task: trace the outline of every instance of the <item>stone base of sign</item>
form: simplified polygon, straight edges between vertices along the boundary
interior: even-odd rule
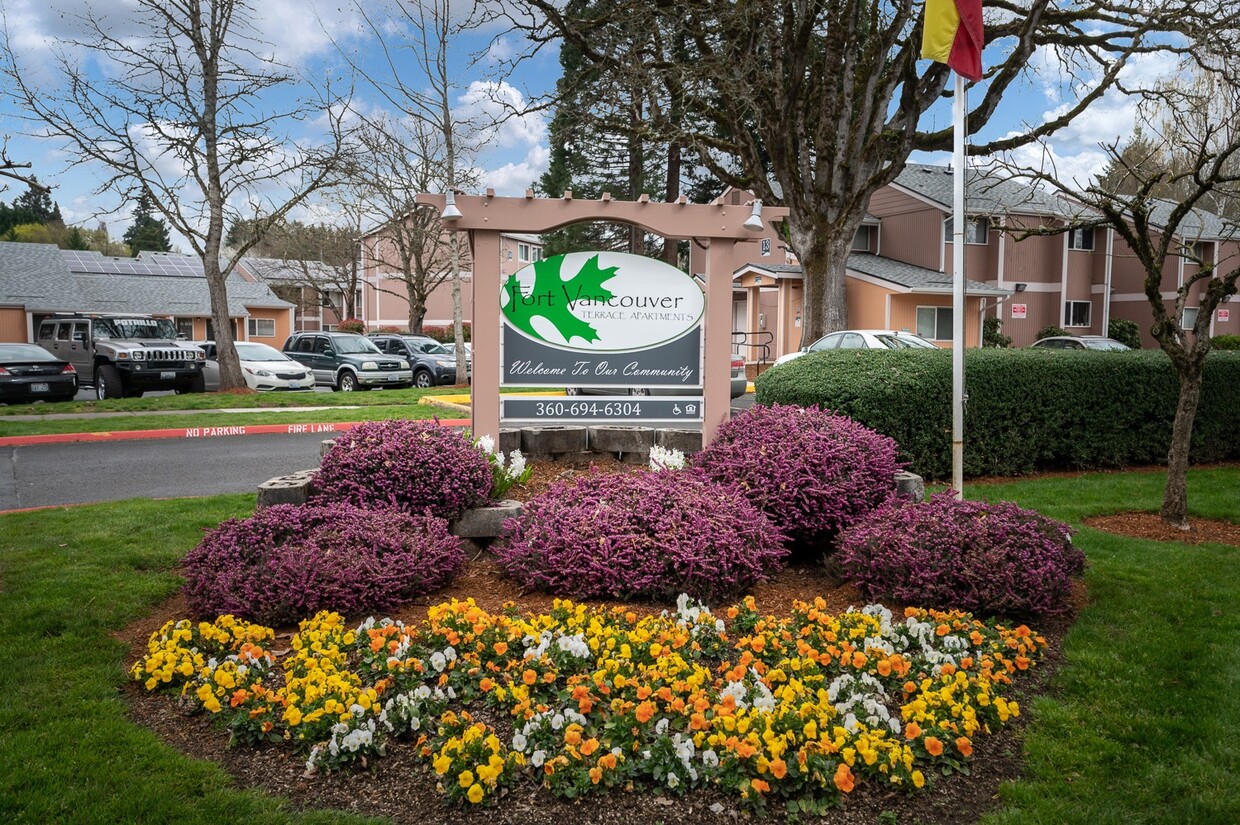
[[[505,427],[500,429],[498,449],[504,453],[508,454],[515,450],[522,450],[522,430],[518,428]]]
[[[502,534],[502,526],[505,519],[512,518],[520,515],[523,504],[513,500],[504,500],[493,502],[481,507],[471,508],[463,512],[460,518],[451,523],[450,532],[457,537],[478,540],[492,539]]]
[[[895,481],[897,497],[914,502],[920,502],[925,500],[925,487],[923,478],[913,473],[905,471],[896,472]]]
[[[325,455],[335,446],[336,440],[334,439],[324,439],[320,445],[320,457]]]
[[[606,454],[623,461],[631,463],[647,463],[651,447],[655,444],[655,428],[640,426],[596,425],[588,428],[588,440],[590,451],[595,454]]]
[[[542,426],[521,428],[521,448],[524,455],[530,460],[559,460],[562,455],[585,453],[588,449],[587,427],[583,426]]]
[[[271,479],[258,485],[257,509],[279,504],[292,504],[297,505],[306,504],[314,490],[313,481],[318,469],[310,469]]]
[[[699,452],[702,448],[702,434],[700,430],[678,429],[660,429],[656,431],[655,444],[670,450],[679,450],[687,455]]]

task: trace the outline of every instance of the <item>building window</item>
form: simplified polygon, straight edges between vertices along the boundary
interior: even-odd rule
[[[1069,230],[1069,250],[1091,251],[1095,249],[1094,227],[1080,227]]]
[[[975,245],[986,245],[988,241],[989,220],[985,217],[980,216],[966,218],[965,237],[966,244]],[[944,220],[944,241],[949,243],[954,241],[954,220],[951,216]],[[854,249],[856,242],[854,238]]]
[[[1072,327],[1089,327],[1091,324],[1091,315],[1092,303],[1088,301],[1065,301],[1065,326]]]
[[[518,243],[518,260],[522,262],[528,262],[531,260],[530,253],[530,244]]]
[[[948,340],[952,339],[953,312],[951,307],[917,307],[917,335],[932,340]]]
[[[851,247],[852,251],[868,252],[871,248],[870,239],[870,234],[871,228],[867,226],[863,226],[858,228],[854,236]]]
[[[1188,248],[1187,252],[1189,259],[1203,266],[1207,266],[1213,264],[1213,245],[1211,242],[1199,241],[1194,243]]]
[[[248,331],[249,337],[256,337],[275,338],[275,319],[253,318],[248,319]]]
[[[531,248],[531,252],[532,256],[531,260],[536,261],[542,260],[542,256],[541,247],[535,246]]]
[[[1195,307],[1185,307],[1183,311],[1182,324],[1182,328],[1186,330],[1190,330],[1195,326],[1198,316],[1199,308]]]
[[[192,339],[194,336],[194,323],[193,318],[189,318],[177,317],[175,322],[178,335],[186,339]]]

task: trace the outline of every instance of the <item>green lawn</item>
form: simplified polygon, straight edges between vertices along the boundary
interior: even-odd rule
[[[57,413],[127,412],[156,412],[172,410],[191,410],[245,408],[276,408],[318,406],[357,406],[415,404],[424,395],[458,394],[469,390],[450,387],[440,387],[429,389],[382,390],[348,393],[328,392],[277,392],[240,394],[226,393],[202,393],[149,396],[134,398],[46,403],[0,406],[0,418],[11,415],[43,415]]]
[[[110,634],[148,612],[179,585],[172,568],[205,527],[252,509],[253,495],[171,501],[137,501],[0,516],[0,803],[0,822],[88,821],[271,822],[294,819],[277,800],[232,788],[226,775],[211,764],[193,761],[164,746],[155,736],[127,722],[119,694],[125,650]],[[1003,810],[984,819],[988,823],[1223,823],[1240,821],[1240,695],[1235,689],[1240,673],[1240,613],[1236,608],[1240,548],[1127,541],[1084,528],[1076,539],[1089,558],[1090,603],[1066,641],[1066,662],[1046,696],[1028,706],[1027,779],[1003,789]],[[972,494],[1008,498],[1068,520],[1108,511],[1158,507],[1163,477],[1155,473],[1127,473],[972,487]],[[1190,501],[1194,514],[1240,519],[1240,468],[1191,472]],[[304,821],[355,821],[334,813],[300,817]]]

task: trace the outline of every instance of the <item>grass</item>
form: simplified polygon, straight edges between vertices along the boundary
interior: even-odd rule
[[[1051,694],[1035,701],[1026,741],[1026,780],[1004,788],[1002,811],[984,819],[988,825],[1059,823],[1219,823],[1240,821],[1240,671],[1240,612],[1235,608],[1240,585],[1240,548],[1223,545],[1191,545],[1125,539],[1083,527],[1075,539],[1087,554],[1090,603],[1065,641],[1066,665],[1055,679]],[[1012,500],[1067,521],[1126,509],[1158,510],[1166,475],[1158,473],[1107,473],[1075,478],[1051,478],[972,488],[974,495]],[[1190,471],[1189,508],[1194,516],[1240,520],[1240,468]]]
[[[120,418],[101,418],[5,421],[0,418],[0,436],[20,436],[68,433],[104,432],[161,429],[177,429],[269,424],[349,422],[363,420],[453,418],[467,417],[463,414],[428,405],[411,403],[406,405],[369,405],[360,409],[290,410],[285,412],[229,413],[206,411],[196,414],[161,415],[157,413]]]
[[[187,759],[128,721],[119,692],[125,649],[110,634],[149,612],[179,586],[174,566],[204,528],[253,509],[254,496],[240,495],[188,500],[137,501],[0,516],[0,807],[0,821],[360,822],[336,811],[295,816],[279,800],[231,787],[229,777],[214,765]],[[1089,558],[1090,603],[1065,642],[1066,661],[1046,695],[1028,706],[1026,779],[1003,788],[1001,810],[984,818],[985,823],[1216,823],[1240,821],[1240,695],[1234,687],[1240,676],[1240,616],[1235,608],[1240,548],[1127,540],[1083,528],[1076,539]],[[1155,472],[1038,479],[970,488],[974,494],[1009,499],[1070,521],[1119,509],[1157,509],[1164,477]],[[1194,515],[1240,519],[1240,467],[1190,472],[1190,504]]]

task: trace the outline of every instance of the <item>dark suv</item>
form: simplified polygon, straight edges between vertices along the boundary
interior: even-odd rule
[[[357,334],[334,332],[301,332],[293,335],[284,343],[283,352],[312,371],[317,386],[327,386],[338,391],[365,391],[376,387],[407,388],[413,385],[412,371],[408,360],[383,353],[367,338]]]
[[[409,360],[412,366],[414,387],[427,388],[438,385],[456,384],[457,364],[453,350],[430,337],[421,335],[375,333],[367,336],[382,352]],[[467,357],[466,367],[468,376],[471,364]]]

